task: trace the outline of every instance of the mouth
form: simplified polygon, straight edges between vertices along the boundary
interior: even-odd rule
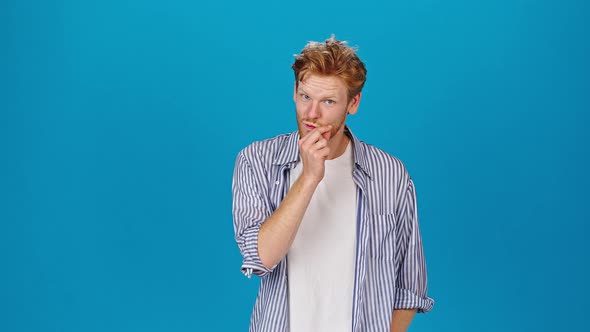
[[[311,122],[307,121],[303,121],[303,123],[307,129],[312,130],[319,126],[318,124]]]

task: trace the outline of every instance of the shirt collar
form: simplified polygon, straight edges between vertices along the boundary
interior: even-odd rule
[[[278,154],[272,164],[280,166],[290,164],[295,164],[299,158],[299,150],[298,145],[299,135],[298,130],[288,134],[287,139],[283,142]],[[360,140],[359,141],[346,125],[345,127],[344,133],[351,139],[353,151],[353,156],[356,168],[360,169],[364,173],[370,178],[371,176],[367,162],[366,152]]]

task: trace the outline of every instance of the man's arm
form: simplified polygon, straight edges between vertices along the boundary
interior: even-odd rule
[[[398,213],[400,222],[396,228],[397,239],[396,246],[398,247],[400,257],[396,267],[396,287],[393,312],[391,326],[391,332],[406,331],[417,312],[426,312],[432,309],[433,304],[433,300],[427,296],[427,275],[421,235],[418,220],[416,194],[413,181],[409,179],[404,197],[404,201]]]
[[[258,254],[264,266],[270,269],[280,262],[287,253],[293,242],[300,224],[314,192],[324,176],[325,162],[329,154],[328,142],[330,135],[330,126],[318,127],[299,141],[300,154],[303,164],[303,171],[275,212],[261,225],[258,237]]]
[[[412,321],[417,311],[416,309],[398,309],[393,311],[393,313],[391,325],[390,332],[406,332]]]
[[[242,270],[245,275],[249,277],[253,273],[262,277],[270,272],[283,258],[287,253],[294,239],[299,226],[315,189],[323,177],[324,171],[324,163],[330,151],[327,145],[331,127],[318,127],[299,141],[300,156],[303,163],[303,172],[275,211],[270,211],[265,198],[264,180],[258,178],[248,159],[241,152],[237,159],[232,187],[233,195],[233,205],[234,229],[238,246],[243,257]]]

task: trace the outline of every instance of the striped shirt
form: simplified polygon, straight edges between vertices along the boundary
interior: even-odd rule
[[[346,127],[346,134],[351,138],[354,162],[353,179],[356,185],[357,217],[357,233],[351,331],[389,331],[393,309],[416,309],[420,312],[431,311],[434,302],[427,294],[427,279],[425,262],[417,215],[416,195],[413,182],[401,161],[382,150],[360,141]],[[249,332],[268,331],[288,331],[288,286],[286,256],[272,269],[265,268],[258,255],[258,235],[261,225],[277,208],[289,189],[289,175],[299,159],[298,131],[262,141],[252,143],[237,155],[232,186],[233,196],[233,214],[235,237],[243,258],[241,269],[246,276],[257,275],[261,277],[260,287],[250,322]]]

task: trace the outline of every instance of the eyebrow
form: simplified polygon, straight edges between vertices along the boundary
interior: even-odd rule
[[[320,99],[324,100],[327,99],[338,99],[337,95],[333,94],[328,94],[326,95],[321,97]],[[304,93],[302,94],[310,95],[301,87],[299,87],[298,90],[298,94]]]

